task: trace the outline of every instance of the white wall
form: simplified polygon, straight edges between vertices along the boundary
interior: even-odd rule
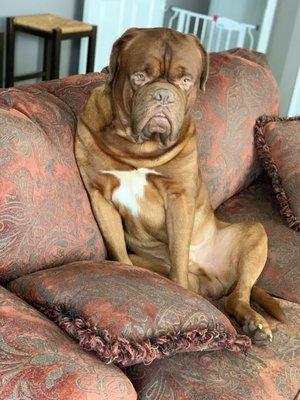
[[[287,115],[298,70],[300,66],[300,0],[279,0],[276,12],[272,33],[267,54],[270,65],[279,84],[281,99],[281,111],[283,115]]]
[[[69,18],[81,19],[82,15],[83,0],[0,0],[0,31],[6,31],[6,17],[10,16],[35,14],[44,13],[50,13]],[[43,50],[43,40],[27,34],[17,33],[16,42],[15,75],[19,75],[39,71],[42,69]],[[79,41],[76,42],[64,41],[62,45],[60,76],[66,76],[77,72],[78,68],[79,48]],[[18,84],[23,84],[23,81]]]
[[[236,20],[236,21],[251,24],[255,24],[259,23],[262,19],[263,14],[266,4],[266,0],[211,0],[209,10],[209,15],[218,15]]]

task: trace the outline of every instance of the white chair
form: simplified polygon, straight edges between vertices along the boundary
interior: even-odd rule
[[[252,25],[238,22],[230,19],[217,16],[210,16],[197,13],[177,7],[171,7],[173,14],[169,20],[168,27],[175,29],[183,33],[192,33],[199,37],[200,41],[206,48],[208,52],[215,51],[228,50],[229,48],[238,47],[243,47],[252,50],[254,45],[253,31],[257,29],[256,25]]]

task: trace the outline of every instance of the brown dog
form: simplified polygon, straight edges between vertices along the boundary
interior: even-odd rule
[[[92,93],[79,120],[75,148],[76,157],[84,183],[89,194],[93,210],[111,258],[122,262],[147,268],[165,275],[182,286],[190,289],[208,298],[218,298],[226,295],[226,309],[256,341],[272,340],[272,333],[267,321],[250,307],[250,297],[280,321],[285,317],[277,302],[262,290],[254,286],[265,264],[267,255],[267,237],[263,226],[258,223],[225,223],[215,217],[197,165],[196,132],[189,113],[199,89],[204,89],[208,73],[208,61],[206,52],[194,36],[182,34],[169,29],[133,29],[127,31],[113,46],[110,62],[110,80],[106,85],[96,88]]]

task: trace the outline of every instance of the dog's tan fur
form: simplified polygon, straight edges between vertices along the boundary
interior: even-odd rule
[[[168,277],[182,286],[209,298],[226,296],[225,309],[257,340],[272,339],[272,333],[267,321],[250,307],[250,297],[275,316],[282,320],[284,316],[277,302],[254,285],[264,267],[267,256],[267,236],[262,224],[249,222],[230,224],[217,219],[211,207],[207,192],[198,169],[195,125],[191,121],[189,112],[199,90],[204,89],[208,71],[207,54],[195,37],[170,30],[157,28],[153,29],[130,29],[114,44],[110,62],[110,82],[93,91],[79,119],[75,147],[76,157],[84,183],[89,194],[93,210],[106,244],[110,257],[116,260],[150,269]],[[129,201],[135,201],[131,208]]]

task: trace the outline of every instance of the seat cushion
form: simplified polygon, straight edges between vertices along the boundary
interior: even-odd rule
[[[263,165],[272,182],[272,186],[280,207],[280,212],[285,219],[288,226],[297,231],[300,231],[300,133],[300,117],[282,118],[271,116],[263,116],[257,120],[255,127],[255,141],[258,152]]]
[[[278,205],[269,182],[257,182],[233,197],[220,206],[217,211],[217,216],[221,219],[231,222],[250,221],[260,221],[265,228],[268,236],[268,258],[264,269],[258,282],[258,286],[263,288],[273,295],[300,303],[300,234],[286,226],[283,219],[278,210]]]
[[[92,30],[92,25],[76,20],[61,17],[56,15],[50,14],[35,14],[33,15],[18,16],[14,17],[14,24],[20,27],[27,28],[49,33],[52,33],[53,29],[60,29],[63,34],[73,33],[86,32]]]
[[[135,391],[127,377],[116,367],[103,364],[94,355],[83,352],[74,341],[70,340],[60,329],[38,312],[11,293],[0,286],[0,398],[4,400],[22,399],[38,400],[47,399],[64,400],[68,399],[85,400],[136,400],[136,395]]]
[[[102,238],[92,213],[87,195],[83,186],[76,164],[73,152],[73,139],[76,127],[76,119],[71,109],[61,100],[45,91],[30,87],[25,90],[11,89],[0,92],[0,282],[6,282],[23,274],[80,259],[92,259],[101,260],[106,256]]]
[[[78,341],[84,349],[94,350],[103,361],[115,363],[122,366],[143,362],[149,362],[181,351],[216,350],[227,348],[233,351],[238,351],[251,343],[245,336],[237,337],[236,332],[228,319],[211,304],[201,297],[152,272],[143,269],[108,261],[99,263],[79,262],[34,273],[17,279],[9,284],[10,289],[22,298],[44,312],[51,319]]]
[[[233,354],[225,351],[214,353],[203,353],[179,354],[167,359],[156,361],[149,366],[137,365],[126,369],[126,373],[132,381],[138,393],[139,400],[164,400],[168,399],[193,400],[205,399],[210,400],[237,400],[248,399],[271,400],[295,400],[299,388],[300,366],[300,352],[299,341],[300,305],[281,300],[280,302],[289,320],[286,325],[269,320],[275,331],[273,342],[267,348],[254,346],[245,354]]]

